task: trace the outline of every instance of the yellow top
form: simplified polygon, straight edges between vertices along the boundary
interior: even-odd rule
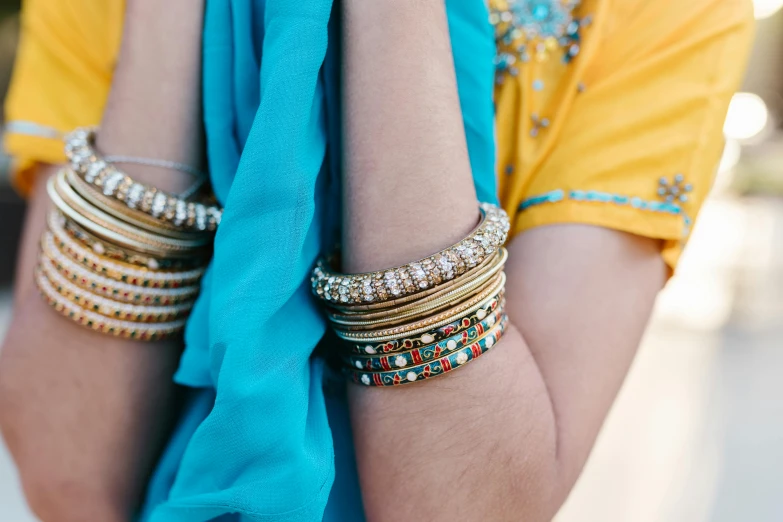
[[[663,257],[669,266],[674,269],[697,213],[712,184],[723,146],[722,126],[731,96],[740,85],[753,37],[753,8],[751,0],[582,0],[564,20],[573,19],[562,38],[545,38],[546,25],[536,24],[540,34],[528,40],[523,22],[537,15],[524,7],[534,2],[490,0],[493,20],[500,35],[498,85],[496,91],[498,139],[498,162],[501,202],[512,217],[512,234],[532,227],[558,223],[583,223],[607,227],[663,240]],[[567,14],[574,0],[550,0],[551,9]]]
[[[723,147],[722,124],[730,98],[740,84],[752,38],[753,17],[751,0],[582,0],[553,0],[534,2],[522,0],[489,0],[498,35],[497,112],[498,166],[501,202],[512,218],[513,234],[535,226],[557,223],[587,223],[662,239],[665,262],[674,267],[701,204],[708,192]],[[59,135],[77,126],[98,124],[107,95],[122,33],[123,2],[26,0],[23,12],[23,36],[5,112],[9,121],[5,146],[18,160],[17,185],[23,192],[29,190],[34,162],[56,163],[64,160]]]
[[[125,9],[124,1],[97,2],[90,0],[24,0],[21,16],[21,36],[12,79],[5,105],[7,123],[5,137],[5,148],[15,159],[15,184],[22,194],[29,193],[33,180],[35,162],[59,163],[65,160],[61,135],[79,126],[98,124],[107,98],[121,39],[123,18]]]

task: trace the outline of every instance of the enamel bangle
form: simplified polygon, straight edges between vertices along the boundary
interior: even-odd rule
[[[42,295],[49,304],[62,315],[72,321],[95,331],[129,339],[152,341],[169,338],[180,334],[184,327],[185,319],[166,323],[152,324],[146,324],[112,319],[84,309],[62,297],[53,287],[49,281],[39,272],[36,278],[37,285]]]
[[[353,382],[367,386],[395,386],[409,384],[445,374],[459,368],[476,359],[494,347],[504,333],[508,317],[504,315],[498,323],[485,335],[468,346],[428,363],[397,370],[377,372],[367,372],[355,370],[345,370],[350,376]]]
[[[413,349],[401,352],[375,356],[369,355],[348,356],[343,359],[348,365],[363,371],[390,371],[418,365],[434,360],[464,347],[483,336],[485,332],[489,331],[502,316],[502,311],[498,310],[474,325],[437,342]]]
[[[461,242],[438,253],[415,262],[395,268],[376,272],[349,275],[332,272],[327,261],[323,259],[319,261],[313,272],[312,285],[314,294],[328,304],[343,306],[386,302],[400,297],[416,295],[454,279],[478,266],[489,256],[502,246],[506,239],[510,226],[507,214],[497,206],[489,204],[480,204],[481,219],[478,226]]]
[[[170,258],[158,257],[137,252],[114,244],[88,232],[74,222],[65,218],[59,210],[51,210],[48,220],[50,230],[55,233],[61,231],[80,245],[100,256],[140,267],[144,267],[154,270],[164,269],[169,270],[189,270],[194,268],[206,266],[208,262],[208,257]]]
[[[180,272],[154,271],[107,259],[92,252],[79,245],[60,230],[59,231],[52,229],[50,233],[59,250],[97,274],[119,281],[145,287],[158,288],[175,288],[197,284],[202,276],[205,269],[196,269]]]
[[[386,354],[410,350],[439,342],[480,322],[493,313],[503,307],[504,302],[501,296],[495,296],[472,313],[463,315],[452,321],[438,328],[430,329],[415,335],[407,335],[377,344],[352,344],[344,341],[345,346],[350,348],[350,353],[361,355],[367,355]]]
[[[57,270],[63,276],[86,290],[115,300],[133,304],[152,305],[171,305],[194,300],[199,292],[199,286],[190,286],[173,289],[165,289],[147,288],[117,281],[92,273],[58,250],[51,235],[44,235],[41,240],[42,254]]]
[[[192,303],[164,306],[131,305],[96,295],[70,282],[60,274],[49,263],[42,263],[38,270],[50,283],[60,295],[85,309],[89,310],[104,316],[126,321],[148,323],[159,323],[173,321],[187,316],[192,307]]]

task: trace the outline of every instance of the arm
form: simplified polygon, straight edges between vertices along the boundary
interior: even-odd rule
[[[29,209],[17,277],[15,319],[5,342],[0,363],[0,425],[19,468],[24,489],[33,510],[44,521],[95,520],[128,521],[140,498],[173,416],[175,389],[170,379],[179,358],[180,342],[136,343],[100,335],[79,327],[60,317],[39,297],[31,279],[48,203],[43,182],[56,168],[43,168]],[[168,2],[165,11],[151,0],[128,1],[124,42],[98,143],[101,151],[167,159],[195,165],[200,161],[200,41],[202,12],[200,6],[186,1]],[[126,169],[135,177],[175,192],[193,181],[187,174],[130,165]]]
[[[349,388],[354,431],[361,484],[368,520],[550,520],[564,500],[584,464],[595,437],[629,366],[657,293],[666,276],[656,241],[594,227],[563,225],[538,229],[516,238],[510,246],[506,305],[513,325],[492,354],[451,375],[402,389]],[[376,270],[428,255],[460,239],[475,225],[477,214],[460,116],[443,1],[344,2],[346,70],[345,84],[346,158],[344,221],[347,272]]]

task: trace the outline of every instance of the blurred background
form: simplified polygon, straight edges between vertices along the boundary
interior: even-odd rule
[[[757,39],[744,87],[733,99],[724,128],[727,141],[712,199],[705,205],[678,272],[660,296],[653,319],[632,370],[600,436],[583,476],[556,520],[560,522],[783,522],[783,167],[783,0],[754,0],[758,22]],[[0,341],[10,319],[10,286],[16,247],[24,206],[8,184],[8,158],[0,154]],[[0,522],[27,522],[35,520],[25,507],[13,467],[0,441]],[[0,0],[0,93],[6,92],[18,31],[18,1]]]

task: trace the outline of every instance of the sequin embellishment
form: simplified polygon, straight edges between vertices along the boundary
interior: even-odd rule
[[[521,212],[538,205],[549,203],[556,203],[567,199],[573,201],[608,203],[623,206],[628,206],[640,210],[682,216],[683,220],[683,239],[689,235],[693,220],[688,214],[684,206],[689,200],[687,194],[693,190],[692,184],[686,183],[683,174],[677,174],[670,180],[663,176],[658,181],[657,195],[663,201],[646,200],[638,197],[591,190],[587,191],[579,190],[572,190],[567,192],[561,189],[554,190],[538,195],[530,197],[520,203],[517,211]]]
[[[526,63],[532,60],[543,62],[555,53],[561,53],[563,62],[568,63],[579,54],[581,41],[580,30],[591,22],[591,16],[578,17],[574,14],[582,0],[498,0],[491,3],[490,21],[495,28],[498,51],[496,58],[497,81],[502,82],[506,74],[513,76],[519,75],[519,63]]]

